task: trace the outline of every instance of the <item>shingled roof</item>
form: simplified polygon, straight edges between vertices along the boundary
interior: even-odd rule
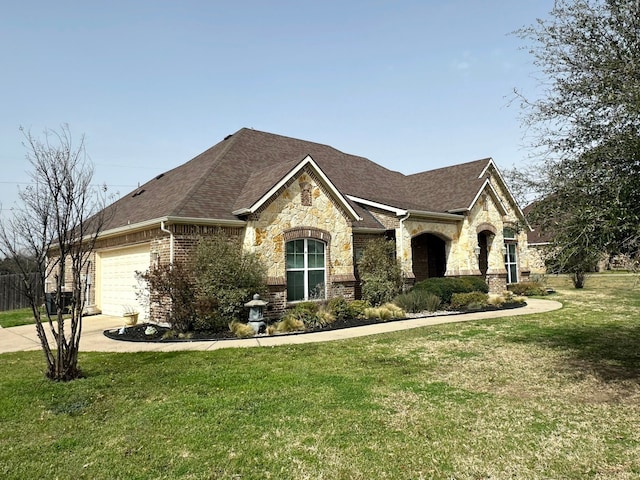
[[[167,218],[198,219],[225,221],[240,220],[233,213],[256,202],[309,155],[339,192],[346,197],[355,198],[355,202],[349,200],[353,209],[362,219],[356,224],[367,227],[380,226],[358,201],[360,199],[395,208],[441,213],[468,209],[485,181],[481,176],[492,159],[485,159],[407,176],[385,168],[363,157],[346,154],[330,146],[244,128],[184,164],[157,176],[108,207],[113,212],[106,230]]]
[[[527,240],[529,245],[544,245],[548,244],[552,242],[552,236],[547,232],[542,232],[537,224],[532,224],[531,229],[527,231]],[[523,213],[528,220],[532,211],[534,207],[536,202],[534,202],[523,208]]]

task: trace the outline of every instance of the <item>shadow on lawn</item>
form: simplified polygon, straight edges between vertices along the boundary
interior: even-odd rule
[[[585,373],[591,372],[605,382],[612,382],[624,380],[633,380],[640,381],[640,325],[622,325],[613,323],[609,325],[567,325],[538,328],[531,331],[516,333],[510,340],[517,343],[535,343],[547,347],[560,349],[566,352],[570,359],[566,367],[572,367]]]

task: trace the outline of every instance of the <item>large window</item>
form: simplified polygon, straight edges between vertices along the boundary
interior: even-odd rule
[[[322,241],[310,239],[297,239],[286,243],[286,261],[287,301],[297,301],[313,299],[325,299],[325,245]]]
[[[509,284],[518,282],[518,271],[516,250],[517,252],[516,234],[515,230],[508,228],[503,229],[503,234],[505,241],[504,256],[505,268],[507,272],[507,283]]]
[[[518,269],[517,264],[516,249],[517,245],[514,243],[506,243],[505,246],[506,247],[505,254],[505,266],[507,273],[507,283],[517,283],[518,279]]]

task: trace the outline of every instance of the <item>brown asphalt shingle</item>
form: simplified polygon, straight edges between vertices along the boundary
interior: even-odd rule
[[[343,153],[330,146],[244,128],[184,164],[156,177],[114,203],[109,209],[116,209],[107,229],[170,216],[176,217],[227,220],[238,219],[231,213],[242,208],[249,208],[309,154],[329,179],[344,196],[350,195],[397,208],[437,212],[445,212],[468,207],[484,181],[478,177],[490,160],[486,159],[407,176],[387,169],[365,158]],[[381,227],[366,210],[350,202],[364,220],[356,225],[370,227]]]
[[[538,226],[534,224],[531,224],[532,230],[527,231],[527,236],[528,244],[544,244],[552,242],[552,236],[547,232],[541,232]],[[523,208],[523,212],[526,218],[528,218],[536,202],[530,204]]]
[[[479,160],[411,175],[407,178],[410,197],[416,201],[416,208],[434,212],[444,212],[468,209],[486,179],[479,177],[491,159],[487,158]]]

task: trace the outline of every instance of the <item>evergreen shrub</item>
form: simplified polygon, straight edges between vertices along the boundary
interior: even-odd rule
[[[488,305],[489,303],[489,297],[487,293],[476,291],[472,292],[464,293],[453,293],[451,301],[451,308],[455,310],[470,310],[479,309]]]
[[[485,293],[489,291],[488,285],[483,280],[473,277],[465,277],[461,278],[451,277],[434,277],[419,282],[414,286],[413,290],[418,290],[432,293],[440,298],[443,304],[450,304],[453,293],[468,293],[478,291]]]
[[[336,320],[344,320],[351,317],[351,313],[349,307],[349,302],[343,297],[340,296],[331,298],[327,303],[327,307],[329,311],[334,316]]]
[[[402,288],[402,275],[400,265],[395,256],[395,242],[381,238],[377,238],[368,242],[363,250],[363,254],[357,265],[359,275],[362,281],[362,298],[375,306],[392,301],[395,296],[399,294]]]
[[[539,282],[531,281],[526,282],[521,282],[509,285],[508,288],[513,294],[521,296],[543,296],[547,294],[546,288]]]

